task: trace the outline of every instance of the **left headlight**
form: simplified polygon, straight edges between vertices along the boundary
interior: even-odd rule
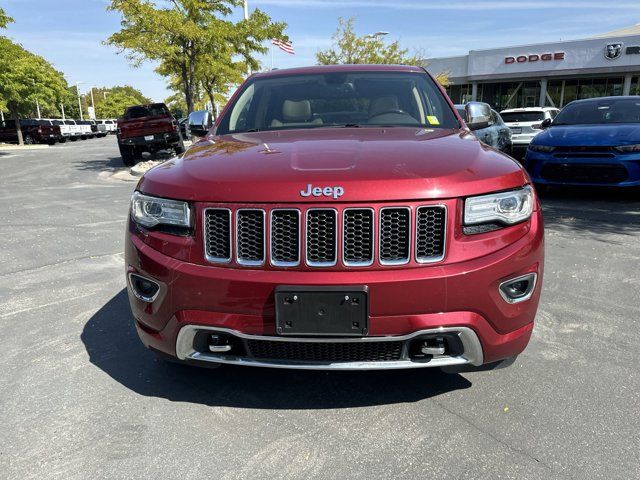
[[[136,191],[132,196],[131,205],[131,214],[134,221],[139,224],[146,227],[151,227],[162,224],[184,227],[190,227],[191,223],[191,218],[189,206],[187,202],[148,196]]]
[[[517,190],[473,197],[465,199],[464,220],[465,225],[475,225],[484,223],[499,222],[504,223],[509,225],[521,222],[531,217],[533,210],[533,190],[529,185]]]

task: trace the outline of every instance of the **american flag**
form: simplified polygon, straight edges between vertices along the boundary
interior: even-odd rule
[[[287,53],[291,54],[295,54],[291,41],[285,41],[277,39],[272,39],[272,43],[279,48]]]

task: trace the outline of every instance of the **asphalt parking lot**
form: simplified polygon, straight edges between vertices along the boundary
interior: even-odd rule
[[[640,192],[552,191],[544,197],[547,250],[544,288],[533,339],[525,352],[507,369],[458,374],[429,370],[399,372],[335,373],[229,368],[210,370],[163,364],[141,346],[135,333],[126,297],[122,248],[129,197],[136,183],[111,178],[121,165],[114,136],[34,151],[0,153],[0,327],[0,479],[193,478],[408,478],[619,479],[640,478]]]

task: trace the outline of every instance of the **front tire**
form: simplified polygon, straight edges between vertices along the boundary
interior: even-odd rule
[[[34,138],[30,135],[26,135],[23,140],[24,144],[28,145],[32,145],[36,143],[35,142]]]

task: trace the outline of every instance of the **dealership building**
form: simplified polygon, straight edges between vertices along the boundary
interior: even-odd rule
[[[572,100],[613,95],[640,95],[640,25],[611,32],[587,39],[482,50],[473,50],[463,56],[427,59],[427,70],[433,74],[447,72],[451,84],[446,88],[454,103],[464,103],[472,100],[485,102],[499,110],[507,108],[551,106],[560,108]]]

